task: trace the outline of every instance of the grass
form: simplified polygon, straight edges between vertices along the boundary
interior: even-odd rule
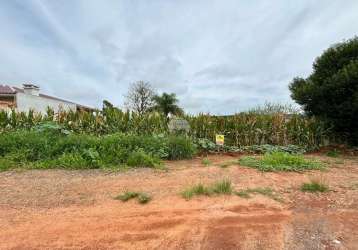
[[[335,149],[331,150],[326,153],[326,156],[335,158],[339,157],[341,153],[340,152],[339,150]]]
[[[218,182],[217,182],[213,184],[210,188],[211,189],[213,193],[218,194],[226,194],[228,195],[232,193],[233,191],[232,184],[230,180],[223,180]]]
[[[209,196],[215,194],[221,194],[230,195],[233,191],[232,184],[230,180],[222,180],[212,184],[209,186],[205,186],[204,184],[200,183],[186,189],[182,192],[181,193],[182,197],[188,200],[195,196],[201,196],[201,195],[205,196]]]
[[[228,162],[224,162],[220,164],[219,163],[219,167],[224,168],[226,168],[232,165],[234,165],[238,163],[238,161],[226,161]]]
[[[144,204],[148,203],[152,199],[150,195],[146,193],[139,192],[135,192],[127,191],[126,192],[122,194],[115,197],[114,199],[119,200],[120,200],[123,202],[125,202],[132,199],[137,198],[139,203]]]
[[[249,189],[242,190],[235,192],[235,194],[243,198],[251,198],[251,194],[260,194],[268,197],[277,201],[281,202],[283,201],[282,198],[277,195],[271,188],[267,187],[263,188],[259,187],[255,188],[247,188]]]
[[[202,159],[202,163],[204,166],[208,166],[212,164],[212,163],[207,157]]]
[[[301,191],[304,192],[318,193],[319,192],[325,192],[329,191],[329,186],[321,182],[317,181],[312,181],[308,183],[303,183],[301,187]]]
[[[303,155],[297,154],[291,154],[283,152],[274,152],[270,153],[266,153],[261,157],[251,157],[253,156],[242,157],[239,161],[240,165],[256,168],[262,171],[299,171],[317,169],[323,169],[324,165],[321,161],[305,159]]]

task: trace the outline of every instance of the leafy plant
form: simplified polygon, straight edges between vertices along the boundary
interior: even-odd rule
[[[242,157],[239,161],[240,165],[256,168],[262,171],[298,171],[316,169],[320,169],[324,168],[323,163],[317,160],[311,160],[305,159],[303,155],[291,154],[286,153],[282,152],[274,152],[272,153],[267,153],[262,157],[252,157],[250,156],[246,157]]]
[[[122,194],[115,197],[114,199],[123,201],[124,202],[125,202],[132,199],[137,198],[139,203],[141,204],[145,204],[149,202],[152,199],[150,195],[146,193],[141,192],[137,192],[127,191],[126,192]]]
[[[212,163],[207,157],[202,159],[202,163],[204,166],[208,166],[212,164]]]
[[[138,150],[130,154],[126,163],[127,163],[128,166],[135,167],[157,167],[161,164],[159,159],[147,154],[142,150]]]
[[[313,193],[320,192],[327,192],[329,189],[329,187],[325,184],[318,181],[314,181],[314,180],[308,183],[303,183],[301,187],[301,191],[304,192],[309,192]]]

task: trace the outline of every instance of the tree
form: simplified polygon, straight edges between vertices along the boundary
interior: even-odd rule
[[[307,114],[319,117],[331,123],[338,134],[343,135],[353,144],[358,145],[358,36],[345,42],[337,44],[329,48],[319,57],[315,61],[313,65],[313,72],[306,79],[298,77],[293,79],[289,87],[291,92],[291,96],[298,104],[302,105]]]
[[[159,112],[162,112],[167,118],[170,113],[176,115],[178,115],[183,114],[183,110],[177,105],[178,101],[178,100],[175,94],[173,93],[169,94],[167,93],[163,93],[161,96],[157,95],[153,98],[155,105],[153,106],[153,110],[155,110]]]
[[[153,105],[153,98],[155,94],[153,87],[151,86],[149,82],[139,81],[132,84],[126,97],[126,99],[125,106],[129,109],[141,115],[142,115],[148,111]]]

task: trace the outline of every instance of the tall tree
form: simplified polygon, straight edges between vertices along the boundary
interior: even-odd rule
[[[176,94],[172,93],[171,94],[165,93],[164,92],[161,96],[159,95],[154,96],[153,101],[154,99],[155,106],[154,104],[153,109],[159,112],[162,112],[167,118],[169,114],[178,115],[183,114],[183,110],[177,105],[178,101]]]
[[[313,71],[311,75],[305,79],[303,78],[294,78],[289,87],[291,92],[291,97],[298,103],[302,105],[307,114],[316,116],[326,120],[332,124],[336,132],[341,135],[345,135],[352,144],[358,145],[358,36],[352,39],[335,45],[326,50],[321,56],[317,58],[313,65]]]
[[[155,92],[153,87],[151,86],[149,82],[139,81],[132,84],[126,97],[126,99],[125,106],[129,109],[141,115],[148,111],[153,105],[153,97],[155,96]]]

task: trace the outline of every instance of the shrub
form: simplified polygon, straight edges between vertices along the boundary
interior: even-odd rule
[[[192,139],[182,136],[170,136],[168,139],[168,159],[172,160],[187,159],[192,158],[195,153],[196,153],[196,149],[195,146],[191,140]]]
[[[36,131],[29,131],[23,130],[14,132],[6,132],[0,134],[0,157],[5,157],[18,164],[28,164],[36,168],[51,168],[55,167],[68,168],[92,168],[121,166],[126,164],[130,166],[151,167],[156,167],[160,165],[160,159],[179,159],[192,157],[195,152],[195,148],[190,138],[160,135],[148,135],[142,136],[130,134],[128,135],[118,133],[104,136],[97,136],[85,134],[65,134],[52,131],[48,132],[42,130]]]
[[[313,192],[311,193],[320,192],[327,192],[329,189],[329,187],[325,184],[318,181],[312,181],[308,183],[303,183],[301,187],[301,191],[304,192]]]
[[[115,199],[120,200],[124,202],[125,202],[131,199],[135,198],[140,194],[137,192],[126,191],[126,192],[122,194],[115,197]]]
[[[142,204],[145,204],[152,200],[151,196],[145,193],[139,193],[138,198],[138,202]]]
[[[138,150],[130,154],[126,163],[128,166],[135,167],[156,167],[160,165],[160,160],[157,158],[150,155],[146,153],[142,150]]]
[[[246,166],[256,168],[262,171],[298,171],[316,169],[321,169],[325,166],[319,161],[313,160],[309,160],[305,159],[303,155],[294,154],[290,154],[282,152],[274,152],[272,153],[266,153],[263,157],[259,158],[255,157],[244,157],[239,160],[239,164]]]

